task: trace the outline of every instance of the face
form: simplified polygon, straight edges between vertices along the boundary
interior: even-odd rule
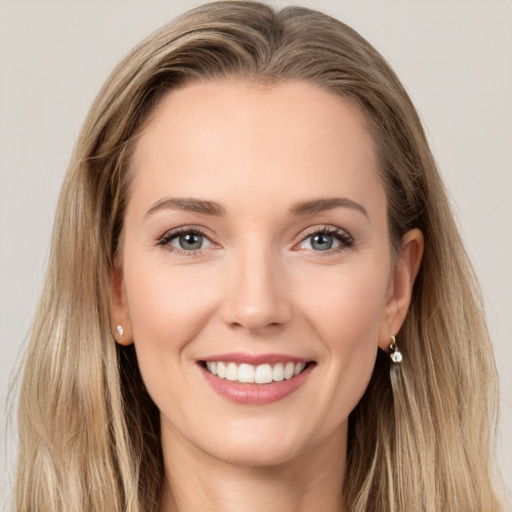
[[[347,419],[368,386],[379,344],[384,347],[400,322],[397,271],[390,255],[385,192],[379,179],[371,140],[360,114],[350,103],[313,85],[293,81],[265,89],[233,80],[193,84],[170,93],[156,109],[137,143],[133,163],[133,177],[124,225],[121,261],[115,276],[113,316],[126,328],[122,343],[134,342],[143,380],[161,415],[162,439],[171,446],[194,450],[234,464],[279,464],[319,446],[333,446],[346,437]]]

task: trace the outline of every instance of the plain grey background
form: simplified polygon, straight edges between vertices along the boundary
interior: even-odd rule
[[[295,2],[325,11],[354,27],[387,58],[406,86],[423,119],[434,153],[451,195],[456,216],[484,290],[487,312],[501,378],[501,414],[497,454],[506,484],[512,487],[512,269],[512,2],[508,0],[425,1],[421,0],[269,1],[278,7]],[[201,2],[189,0],[170,1],[150,0],[58,1],[0,0],[0,442],[0,511],[11,486],[16,440],[11,427],[5,436],[7,390],[33,314],[46,265],[54,213],[60,186],[79,129],[93,98],[112,68],[137,42],[170,19]],[[476,339],[467,339],[468,344],[480,342]]]

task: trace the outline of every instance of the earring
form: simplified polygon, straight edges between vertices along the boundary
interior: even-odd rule
[[[117,328],[116,328],[121,338],[123,336],[124,332],[124,331],[121,325],[118,325]]]
[[[397,364],[401,363],[403,357],[396,344],[396,340],[395,336],[391,335],[390,336],[390,337],[392,341],[390,345],[389,344],[389,348],[391,352],[390,357],[393,362]]]

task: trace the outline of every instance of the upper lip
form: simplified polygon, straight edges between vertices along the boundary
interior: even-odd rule
[[[209,362],[233,362],[239,364],[245,363],[246,364],[250,364],[255,366],[266,363],[273,364],[281,362],[306,363],[311,362],[311,359],[285,354],[270,353],[264,354],[251,354],[236,352],[233,353],[217,354],[200,359],[200,361]]]

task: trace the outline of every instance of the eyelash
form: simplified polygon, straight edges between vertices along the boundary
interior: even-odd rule
[[[340,252],[351,247],[354,243],[352,236],[342,229],[332,226],[325,226],[320,228],[316,227],[312,228],[301,234],[299,239],[295,246],[305,241],[315,235],[329,235],[334,237],[340,244],[337,248],[320,251],[309,250],[316,253],[321,253],[332,254]],[[210,243],[214,244],[202,229],[190,227],[181,227],[165,233],[158,241],[157,245],[165,248],[169,251],[179,256],[198,256],[202,253],[201,249],[193,250],[187,250],[179,249],[170,245],[170,242],[181,235],[190,234],[203,237],[210,241]]]
[[[324,251],[319,251],[309,250],[320,255],[321,253],[330,254],[336,254],[353,246],[354,240],[350,234],[344,230],[333,226],[326,225],[320,228],[314,227],[301,234],[299,243],[302,243],[315,235],[329,235],[336,239],[340,244],[338,247]]]
[[[173,239],[177,238],[182,235],[190,234],[200,236],[210,240],[203,230],[197,228],[189,227],[181,227],[165,233],[158,241],[158,245],[163,247],[169,251],[179,256],[186,256],[190,257],[197,256],[201,254],[201,250],[189,250],[179,249],[170,245],[170,243]]]

